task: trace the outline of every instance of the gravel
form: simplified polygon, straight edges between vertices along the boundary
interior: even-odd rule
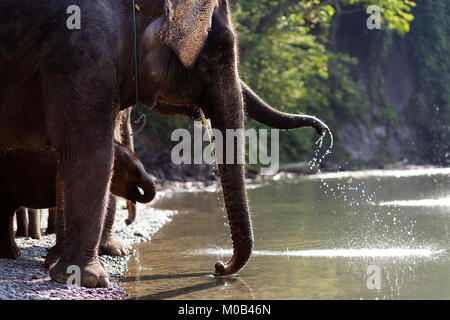
[[[48,277],[48,271],[43,267],[47,249],[55,244],[55,235],[43,235],[39,241],[28,238],[16,238],[17,243],[21,250],[22,254],[20,258],[15,260],[0,259],[0,300],[115,300],[126,299],[128,295],[119,285],[119,280],[126,274],[128,261],[134,253],[132,248],[135,243],[150,241],[152,236],[163,226],[171,221],[171,218],[177,211],[155,209],[148,205],[137,204],[138,213],[136,221],[128,227],[124,222],[128,214],[124,201],[118,201],[115,224],[116,239],[122,243],[129,253],[126,257],[101,256],[100,258],[110,275],[110,288],[100,288],[91,289],[87,288],[72,287],[54,282]],[[47,219],[47,211],[43,210],[42,228],[46,229]],[[164,196],[165,192],[158,192],[157,198]]]

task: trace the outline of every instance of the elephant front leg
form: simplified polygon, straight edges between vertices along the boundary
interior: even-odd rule
[[[16,212],[16,217],[17,225],[16,236],[19,237],[28,237],[28,225],[29,225],[27,212],[26,208],[20,207]]]
[[[61,258],[64,247],[65,239],[65,227],[64,204],[64,182],[62,168],[60,161],[57,167],[56,190],[57,188],[56,201],[56,207],[49,210],[49,227],[50,223],[54,224],[54,233],[56,233],[56,243],[53,247],[48,250],[45,262],[44,264],[45,268],[49,269],[55,265],[59,260]]]
[[[109,200],[109,204],[107,210],[105,221],[103,227],[102,236],[100,242],[99,251],[99,255],[121,256],[128,254],[121,244],[115,239],[113,231],[113,226],[115,218],[116,206],[116,198],[114,195],[110,194]]]
[[[46,269],[50,269],[59,261],[61,257],[63,252],[65,239],[64,210],[64,205],[60,206],[62,207],[58,206],[55,210],[55,224],[56,242],[54,246],[48,249],[44,265]]]
[[[0,210],[0,258],[12,259],[16,259],[21,255],[20,250],[16,244],[14,236],[14,227],[13,223],[14,215],[15,210]]]
[[[57,209],[55,208],[50,208],[48,211],[48,222],[46,232],[46,234],[55,234],[57,226],[56,225],[57,213]]]
[[[113,159],[113,137],[112,125],[110,134],[104,132],[98,135],[93,132],[89,133],[95,137],[106,137],[92,141],[88,146],[89,138],[85,137],[80,141],[85,141],[85,145],[74,149],[70,155],[62,158],[62,168],[64,180],[64,207],[66,232],[65,233],[65,241],[62,255],[60,259],[49,271],[51,279],[64,284],[72,274],[71,270],[80,270],[80,285],[86,287],[109,287],[108,275],[101,264],[98,257],[98,249],[103,220],[105,216]]]

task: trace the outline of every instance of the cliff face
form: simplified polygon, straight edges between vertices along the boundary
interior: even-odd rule
[[[418,1],[418,6],[413,12],[415,19],[411,26],[411,31],[402,37],[387,30],[368,30],[365,26],[367,15],[359,13],[339,17],[337,34],[336,50],[358,58],[358,64],[351,70],[352,78],[360,84],[367,107],[354,117],[347,117],[335,112],[336,128],[340,135],[341,145],[347,153],[350,162],[367,164],[388,161],[400,161],[406,159],[412,162],[423,163],[450,164],[449,142],[446,137],[449,131],[450,115],[450,99],[444,99],[449,92],[448,87],[440,92],[429,92],[438,85],[433,83],[434,78],[447,77],[449,66],[445,58],[449,54],[442,49],[450,38],[449,33],[436,31],[433,37],[423,36],[431,24],[440,25],[444,30],[448,27],[430,12],[429,3]],[[449,7],[443,1],[441,11],[448,11]],[[433,72],[428,66],[435,63]]]
[[[358,58],[358,65],[352,70],[352,76],[363,88],[364,99],[368,105],[367,111],[350,119],[342,117],[339,112],[335,113],[337,130],[341,136],[341,141],[351,160],[362,163],[380,160],[400,160],[415,152],[415,130],[407,120],[406,113],[418,81],[410,55],[411,50],[406,39],[395,35],[384,60],[381,62],[379,40],[384,37],[383,30],[369,30],[364,27],[367,16],[356,14],[349,16],[344,16],[339,24],[338,39],[338,50]],[[391,118],[387,120],[386,108],[389,108]]]

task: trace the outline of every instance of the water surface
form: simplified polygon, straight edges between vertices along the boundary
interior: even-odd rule
[[[349,173],[335,173],[312,176],[290,181],[265,183],[262,187],[249,190],[249,195],[255,239],[255,251],[247,267],[236,277],[217,279],[211,276],[216,261],[228,259],[231,253],[231,243],[222,199],[219,193],[180,194],[157,202],[156,207],[181,210],[171,223],[161,229],[150,242],[138,245],[136,255],[130,262],[130,272],[123,283],[126,290],[136,299],[450,299],[450,239],[448,227],[450,223],[450,169],[421,169],[417,170],[378,170]]]

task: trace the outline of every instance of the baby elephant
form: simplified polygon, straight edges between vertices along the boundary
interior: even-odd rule
[[[21,207],[25,207],[33,209],[51,208],[56,206],[56,189],[58,154],[52,152],[34,151],[18,151],[14,150],[0,154],[0,258],[7,258],[14,259],[20,256],[20,251],[15,242],[13,226],[14,212]],[[128,147],[115,143],[115,156],[111,186],[111,192],[115,195],[135,202],[148,203],[155,197],[156,191],[153,179],[147,173],[141,163]],[[85,192],[89,192],[88,185]]]

